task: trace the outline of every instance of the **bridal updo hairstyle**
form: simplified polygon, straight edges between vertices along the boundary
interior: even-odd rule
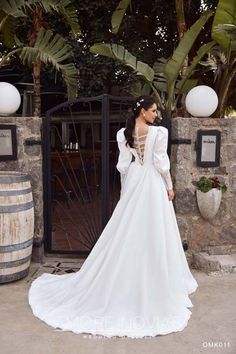
[[[134,139],[132,134],[135,126],[135,121],[137,117],[138,117],[143,107],[146,111],[147,110],[152,107],[153,104],[157,102],[155,100],[152,96],[139,96],[134,103],[132,107],[132,109],[133,115],[127,119],[126,124],[126,128],[124,132],[125,137],[127,141],[127,143],[132,149],[133,145]]]

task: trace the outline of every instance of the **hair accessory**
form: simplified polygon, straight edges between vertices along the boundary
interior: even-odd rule
[[[144,100],[143,98],[141,99],[138,101],[137,101],[135,105],[137,107],[134,107],[134,111],[135,110],[139,107],[141,106],[141,102],[145,101]]]

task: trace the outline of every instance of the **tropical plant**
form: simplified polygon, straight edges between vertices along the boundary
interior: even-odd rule
[[[233,80],[236,75],[236,1],[228,0],[219,0],[216,10],[213,22],[212,29],[212,37],[215,42],[220,46],[221,56],[224,60],[223,65],[222,64],[222,60],[218,61],[216,66],[216,70],[221,71],[220,80],[218,80],[219,85],[217,85],[216,89],[218,94],[219,100],[219,104],[218,109],[215,115],[223,118]],[[209,62],[209,67],[211,64]]]
[[[169,116],[172,111],[176,109],[176,105],[181,94],[188,91],[196,85],[197,80],[191,80],[190,78],[197,64],[208,51],[214,46],[215,42],[213,41],[202,46],[198,51],[196,57],[194,57],[190,65],[187,69],[183,78],[180,78],[179,74],[184,62],[184,61],[197,37],[208,19],[212,16],[213,12],[206,11],[191,27],[183,36],[173,54],[169,60],[158,60],[153,67],[139,60],[126,49],[122,46],[117,44],[99,43],[94,44],[90,49],[91,52],[95,54],[99,54],[119,61],[130,68],[149,85],[157,99],[158,102],[161,109],[164,109]]]
[[[131,6],[131,0],[121,0],[115,10],[112,15],[111,23],[112,25],[112,31],[115,35],[119,30],[120,26],[126,11],[129,6]]]
[[[72,50],[68,42],[64,37],[50,29],[50,23],[46,19],[45,14],[56,14],[62,16],[70,28],[71,32],[77,36],[80,30],[77,20],[76,12],[70,0],[12,0],[7,0],[1,3],[0,22],[1,39],[8,49],[1,55],[0,67],[10,63],[10,58],[17,55],[23,63],[31,67],[32,65],[32,73],[34,85],[34,116],[39,116],[41,111],[40,86],[40,76],[42,65],[52,65],[55,69],[61,73],[66,84],[69,99],[75,98],[77,90],[77,71],[74,62]],[[17,38],[17,26],[22,25],[22,19],[26,29],[27,33],[24,39]],[[27,27],[25,21],[28,20]]]

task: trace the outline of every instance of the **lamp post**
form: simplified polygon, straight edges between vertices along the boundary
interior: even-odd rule
[[[8,116],[15,113],[18,109],[20,107],[21,101],[21,97],[19,92],[16,88],[15,86],[6,82],[0,82],[0,116]]]

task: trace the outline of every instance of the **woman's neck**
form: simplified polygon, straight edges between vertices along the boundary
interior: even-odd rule
[[[144,125],[142,126],[147,125],[147,123],[144,119],[143,116],[138,116],[140,117],[136,118],[135,125]]]

